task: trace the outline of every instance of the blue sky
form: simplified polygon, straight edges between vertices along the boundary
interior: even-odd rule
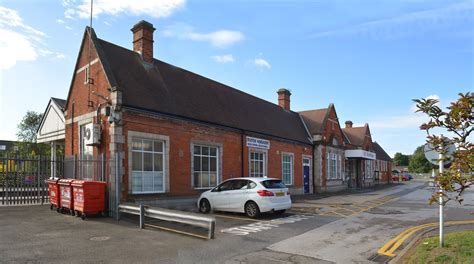
[[[294,111],[322,108],[334,102],[341,124],[350,119],[357,125],[369,123],[373,139],[380,143],[391,156],[396,152],[412,153],[417,146],[424,143],[424,133],[417,128],[426,119],[414,113],[411,99],[425,97],[439,98],[443,107],[454,100],[459,92],[473,91],[474,82],[474,1],[375,0],[359,1],[221,1],[163,0],[159,1],[107,0],[96,0],[93,24],[98,37],[128,48],[132,47],[130,28],[141,19],[147,20],[155,25],[155,57],[229,85],[272,102],[276,102],[278,88],[285,87],[292,91],[291,106]],[[50,97],[66,98],[81,38],[88,21],[88,1],[0,0],[0,139],[15,140],[16,126],[27,110],[43,112]]]

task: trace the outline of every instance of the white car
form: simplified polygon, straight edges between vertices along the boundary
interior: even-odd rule
[[[227,180],[212,189],[202,193],[197,202],[200,213],[208,213],[212,210],[217,211],[222,211],[244,213],[249,217],[254,218],[258,217],[262,212],[273,212],[277,214],[283,214],[286,209],[290,209],[292,203],[288,189],[280,179],[259,177],[247,177],[243,178],[235,178]]]

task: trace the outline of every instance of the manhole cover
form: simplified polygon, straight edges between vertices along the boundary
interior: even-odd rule
[[[110,239],[110,237],[106,236],[101,236],[97,237],[92,237],[88,240],[95,241],[105,241]]]

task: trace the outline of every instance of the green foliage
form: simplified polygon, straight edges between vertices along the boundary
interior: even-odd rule
[[[463,231],[465,232],[452,233],[445,235],[445,247],[441,248],[439,246],[439,241],[437,237],[432,237],[426,238],[420,241],[411,255],[409,253],[400,263],[471,263],[474,256],[474,231]]]
[[[430,172],[433,168],[433,166],[426,158],[424,152],[424,146],[419,146],[417,148],[412,156],[410,156],[408,168],[410,172],[419,173],[426,173]]]
[[[460,203],[464,200],[460,197],[465,189],[470,187],[474,182],[474,146],[470,139],[471,134],[474,130],[474,94],[470,92],[465,94],[460,93],[457,101],[451,103],[447,110],[443,111],[438,105],[438,100],[432,99],[415,99],[418,110],[416,111],[424,113],[429,117],[429,121],[421,125],[420,129],[427,131],[427,142],[433,145],[436,151],[445,155],[449,144],[455,144],[456,150],[452,156],[452,162],[449,168],[436,178],[437,184],[446,192],[434,192],[430,202],[437,202],[440,195],[444,196],[444,202],[454,199]],[[449,136],[437,135],[432,133],[433,129],[437,132],[441,131]],[[449,196],[454,193],[454,197]]]
[[[393,164],[396,166],[408,166],[409,164],[409,156],[398,152],[394,154]]]
[[[36,143],[37,131],[40,125],[42,118],[42,114],[32,111],[27,111],[21,122],[17,126],[18,130],[17,135],[19,141],[16,145],[18,150],[14,153],[9,153],[12,154],[22,156],[49,155],[50,151],[50,147],[45,144],[40,144]]]

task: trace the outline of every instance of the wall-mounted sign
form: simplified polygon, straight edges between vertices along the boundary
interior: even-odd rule
[[[269,149],[270,147],[270,141],[268,140],[258,138],[250,137],[246,136],[247,147],[259,148],[264,149]]]
[[[374,160],[376,159],[376,154],[372,152],[367,151],[358,149],[354,150],[345,150],[345,157],[348,158],[358,158]]]
[[[0,145],[0,150],[6,150],[6,145]]]

